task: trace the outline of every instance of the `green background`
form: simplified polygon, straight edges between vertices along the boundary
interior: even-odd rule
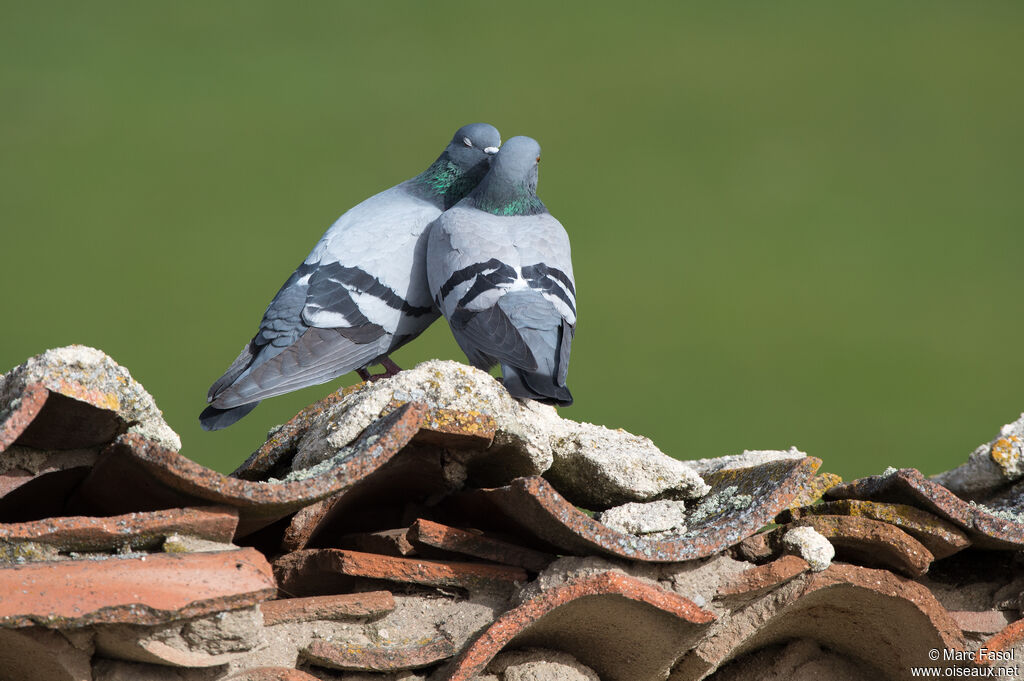
[[[528,3],[4,2],[0,29],[0,372],[45,349],[77,342],[102,348],[152,392],[191,458],[227,472],[262,442],[266,430],[354,377],[269,401],[226,432],[203,433],[196,420],[208,389],[252,334],[269,299],[332,221],[349,206],[426,168],[459,125],[480,120],[538,139],[545,149],[539,195],[570,233],[581,309],[569,380],[577,402],[562,415],[647,435],[674,457],[693,458],[796,445],[847,478],[908,465],[933,473],[954,466],[1024,409],[1021,292],[1024,144],[1024,2],[873,1],[807,2],[633,3]],[[435,356],[464,360],[443,321],[394,357],[404,367]]]

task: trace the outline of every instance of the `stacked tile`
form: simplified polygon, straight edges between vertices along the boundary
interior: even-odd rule
[[[992,524],[997,515],[963,501],[912,471],[844,485],[833,475],[816,473],[821,462],[798,451],[762,451],[683,463],[664,455],[645,437],[561,419],[553,408],[512,400],[490,375],[451,362],[428,362],[398,376],[342,391],[298,413],[229,477],[185,459],[148,394],[102,352],[74,346],[33,358],[0,379],[0,633],[0,679],[251,679],[433,679],[732,679],[796,667],[839,678],[904,678],[915,664],[948,668],[987,664],[980,647],[1003,651],[1021,644],[1016,621],[1024,583],[1013,579],[1019,547],[1011,526]],[[812,553],[811,544],[835,554],[835,563]],[[925,656],[931,649],[952,651],[936,663]]]

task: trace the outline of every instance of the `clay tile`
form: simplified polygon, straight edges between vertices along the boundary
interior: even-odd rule
[[[49,390],[43,385],[39,383],[30,383],[22,388],[18,394],[12,396],[6,405],[0,405],[0,452],[4,451],[15,443],[38,415],[49,397]]]
[[[180,439],[166,423],[151,396],[131,376],[129,372],[99,350],[77,345],[47,351],[32,358],[0,377],[0,412],[13,411],[10,418],[0,413],[0,452],[13,443],[44,450],[83,448],[105,444],[121,433],[128,431],[142,434],[172,449],[180,449]],[[27,409],[23,409],[26,396],[34,403]],[[44,400],[38,392],[40,387],[48,393]],[[9,437],[16,431],[20,431],[12,442]]]
[[[985,641],[972,655],[973,660],[978,664],[993,666],[999,666],[1005,664],[1014,650],[1020,650],[1024,645],[1024,619],[1020,619],[1008,625],[998,633]]]
[[[904,468],[887,475],[872,476],[841,484],[829,490],[825,496],[830,499],[857,499],[908,504],[936,514],[951,521],[965,530],[975,546],[982,548],[1020,550],[1024,545],[1024,524],[995,514],[982,505],[966,502],[941,485],[926,478],[916,469]]]
[[[23,523],[0,524],[0,557],[5,550],[16,550],[17,546],[26,543],[44,544],[65,552],[108,551],[116,549],[151,549],[157,547],[168,536],[178,534],[223,543],[230,543],[238,522],[238,510],[228,507],[209,507],[205,508],[170,509],[161,511],[133,513],[114,517],[57,517]]]
[[[441,408],[430,408],[415,438],[417,442],[453,449],[474,449],[483,450],[490,446],[494,438],[497,428],[494,418],[484,413],[472,411],[463,411]]]
[[[508,585],[527,582],[527,575],[522,569],[493,564],[422,560],[379,555],[339,549],[308,549],[287,554],[274,562],[274,571],[283,594],[303,595],[346,591],[353,577],[359,577],[439,587],[460,587],[467,588]]]
[[[842,483],[842,479],[839,475],[832,473],[822,473],[809,478],[795,497],[792,502],[792,507],[798,507],[807,506],[820,499],[825,492],[838,484]]]
[[[477,522],[490,523],[538,538],[562,552],[580,555],[602,554],[655,562],[676,562],[709,556],[722,551],[756,532],[789,504],[821,462],[812,456],[774,461],[748,468],[720,470],[705,477],[712,490],[689,513],[688,530],[677,538],[656,540],[612,530],[581,511],[563,497],[545,480],[539,477],[518,478],[506,487],[468,492],[460,496],[456,503]]]
[[[556,558],[552,555],[517,545],[479,533],[450,527],[424,519],[418,519],[411,527],[408,535],[411,542],[500,563],[522,567],[535,572],[539,572]]]
[[[384,672],[420,668],[434,664],[453,656],[456,651],[453,642],[442,636],[423,642],[418,641],[410,644],[361,646],[349,643],[335,643],[316,639],[301,651],[302,657],[313,665],[343,670]]]
[[[183,554],[154,554],[136,558],[117,558],[47,562],[3,566],[0,572],[0,626],[21,627],[39,624],[46,626],[74,627],[97,623],[124,622],[138,624],[153,624],[254,605],[273,596],[276,590],[270,566],[262,555],[254,549],[245,548],[232,551]]]
[[[905,504],[895,504],[849,499],[843,499],[784,511],[776,520],[781,523],[814,515],[846,515],[867,518],[895,525],[922,543],[934,556],[936,560],[947,557],[969,546],[971,542],[963,531],[933,514]]]
[[[879,678],[908,678],[911,666],[941,667],[950,663],[930,661],[927,656],[929,649],[964,651],[964,640],[956,624],[927,588],[913,581],[882,570],[842,564],[834,564],[822,572],[802,574],[717,621],[699,644],[682,658],[670,678],[674,681],[695,681],[706,677],[725,663],[761,649],[793,639],[807,638],[843,655],[856,659],[866,670],[873,670]]]
[[[335,548],[340,548],[399,557],[417,555],[417,551],[408,538],[409,528],[399,528],[374,532],[352,533],[341,537],[337,539]]]
[[[265,443],[234,471],[230,476],[253,481],[264,480],[271,474],[287,466],[295,452],[298,439],[309,427],[311,423],[319,418],[351,391],[351,387],[341,391],[334,391],[323,399],[301,410],[287,422],[272,432]]]
[[[68,498],[98,459],[99,453],[94,449],[85,449],[62,451],[41,451],[13,445],[0,455],[0,502],[0,520],[7,522],[21,522],[58,515],[63,515]]]
[[[571,581],[543,592],[503,614],[450,665],[439,670],[430,678],[467,681],[483,673],[489,662],[504,648],[536,646],[568,652],[581,663],[595,670],[602,679],[639,681],[663,677],[682,652],[693,646],[716,616],[702,609],[687,598],[618,572],[604,572]]]
[[[793,527],[810,527],[829,540],[835,549],[837,559],[862,565],[888,568],[915,578],[926,573],[934,556],[918,541],[898,528],[887,523],[855,516],[838,516],[814,515],[797,520],[781,529],[787,530]]]
[[[319,681],[319,679],[303,671],[291,668],[279,667],[260,667],[239,672],[228,677],[224,681]]]
[[[134,510],[147,510],[210,503],[229,505],[238,509],[240,516],[238,536],[244,536],[355,483],[385,463],[413,437],[423,416],[423,408],[411,404],[376,422],[353,444],[351,457],[304,479],[278,483],[261,483],[225,476],[190,460],[176,452],[130,433],[122,436],[106,450],[79,488],[72,505],[99,514],[121,513]]]
[[[298,598],[290,598],[264,602],[261,607],[265,626],[293,622],[358,618],[378,618],[395,609],[395,601],[393,596],[388,590],[347,594],[336,594]]]
[[[810,566],[804,559],[794,555],[786,555],[768,563],[747,569],[720,586],[717,591],[716,598],[726,598],[736,596],[742,596],[747,597],[761,594],[767,590],[775,588],[808,571]]]

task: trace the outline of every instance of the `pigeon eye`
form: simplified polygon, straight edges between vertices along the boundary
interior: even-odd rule
[[[540,164],[541,158],[539,155],[536,159],[536,163]]]
[[[465,146],[469,147],[473,147],[473,145],[471,141],[468,137],[464,137],[462,141]]]

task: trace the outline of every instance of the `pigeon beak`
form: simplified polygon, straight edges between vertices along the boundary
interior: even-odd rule
[[[497,147],[492,146],[490,147],[486,147],[482,150],[485,154],[490,155],[496,154],[499,150],[499,148]]]

